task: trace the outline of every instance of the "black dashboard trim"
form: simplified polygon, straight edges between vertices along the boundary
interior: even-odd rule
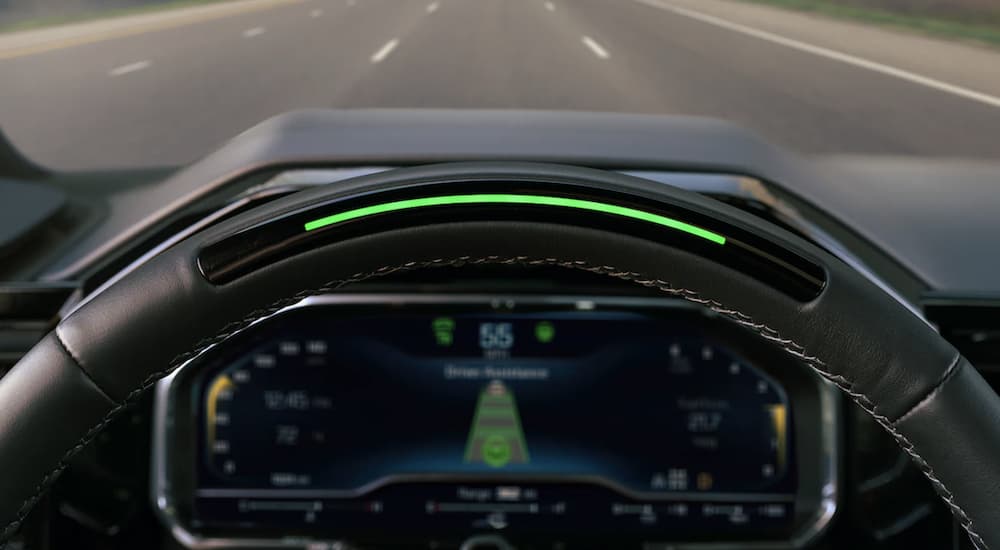
[[[336,198],[286,213],[210,243],[199,251],[198,265],[205,278],[213,284],[224,284],[264,266],[316,247],[357,236],[404,227],[460,221],[506,220],[554,222],[593,228],[604,228],[679,247],[733,268],[803,302],[817,298],[826,284],[826,272],[812,261],[741,228],[676,204],[650,200],[640,196],[614,192],[539,176],[536,180],[433,180],[404,188]],[[451,193],[506,193],[540,195],[561,199],[582,200],[638,210],[683,221],[725,236],[725,246],[707,244],[705,240],[683,232],[671,231],[643,222],[593,211],[534,205],[487,204],[439,206],[372,216],[340,223],[313,231],[304,231],[303,227],[317,217],[392,201],[412,199]]]

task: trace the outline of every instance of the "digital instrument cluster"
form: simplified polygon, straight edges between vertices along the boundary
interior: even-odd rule
[[[161,384],[156,477],[160,513],[192,538],[345,541],[356,544],[410,542],[448,547],[486,535],[520,547],[600,541],[633,542],[721,540],[792,540],[816,528],[832,511],[831,397],[823,383],[804,369],[760,345],[742,329],[698,308],[665,299],[366,296],[315,297],[254,325],[203,355]]]

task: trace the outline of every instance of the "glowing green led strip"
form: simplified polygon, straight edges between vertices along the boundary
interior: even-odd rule
[[[726,244],[726,237],[714,232],[677,220],[631,208],[584,200],[536,195],[502,194],[470,194],[466,195],[451,195],[396,201],[355,209],[314,220],[305,224],[305,231],[311,231],[335,224],[378,214],[410,209],[450,205],[475,204],[515,204],[552,206],[592,211],[615,215],[647,222],[685,232],[720,245]]]

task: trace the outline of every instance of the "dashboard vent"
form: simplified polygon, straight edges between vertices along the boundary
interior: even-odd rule
[[[981,373],[996,390],[1000,390],[1000,296],[980,297],[960,297],[930,294],[922,300],[925,313],[928,319],[937,326],[942,336],[958,349]]]
[[[4,374],[39,340],[52,328],[59,319],[61,310],[76,290],[76,286],[71,284],[0,283],[0,377]]]

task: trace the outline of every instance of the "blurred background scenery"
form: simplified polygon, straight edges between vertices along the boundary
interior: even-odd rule
[[[822,13],[914,28],[942,34],[951,34],[1000,44],[1000,2],[993,0],[745,0]],[[216,2],[221,0],[0,0],[0,31],[8,31],[80,19]],[[616,0],[605,0],[610,4]]]
[[[0,129],[26,156],[52,168],[71,169],[174,166],[192,161],[238,133],[271,116],[301,108],[479,108],[601,111],[709,116],[742,125],[789,149],[816,154],[866,154],[1000,159],[1000,3],[996,0],[0,0]]]

